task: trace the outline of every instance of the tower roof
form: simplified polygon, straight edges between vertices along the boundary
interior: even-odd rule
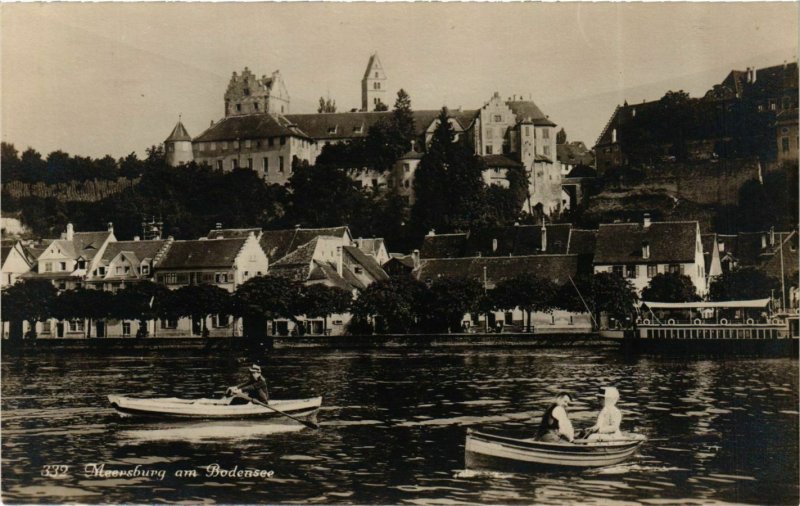
[[[377,51],[370,56],[365,72],[363,79],[368,79],[373,70],[373,66],[374,68],[377,64],[378,69],[383,70],[382,65],[378,56]]]
[[[180,120],[179,120],[169,137],[164,142],[187,141],[191,141],[192,139],[185,128]]]

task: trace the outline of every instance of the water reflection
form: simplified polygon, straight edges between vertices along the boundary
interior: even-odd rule
[[[7,502],[195,502],[240,503],[269,502],[438,504],[488,502],[495,503],[636,502],[650,504],[734,502],[738,503],[798,503],[798,460],[797,361],[785,359],[686,360],[629,357],[594,349],[525,350],[483,349],[476,350],[361,352],[284,351],[263,364],[273,397],[324,397],[317,431],[287,421],[147,422],[119,418],[107,405],[107,393],[147,396],[208,397],[239,381],[247,355],[218,357],[175,351],[99,358],[76,354],[4,357],[2,393],[2,490]],[[634,459],[618,466],[576,473],[547,473],[531,476],[465,471],[463,454],[467,426],[530,436],[553,394],[561,389],[576,393],[570,416],[578,428],[592,424],[600,406],[594,393],[611,383],[620,389],[623,430],[642,432],[651,438]],[[203,469],[209,465],[274,470],[270,480],[175,477],[175,469]],[[164,479],[86,477],[82,467],[93,462],[126,469],[138,465],[165,472]],[[73,466],[68,476],[56,479],[41,476],[42,466],[61,463]]]

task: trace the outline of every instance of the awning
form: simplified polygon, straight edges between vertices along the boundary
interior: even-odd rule
[[[663,302],[654,302],[642,301],[640,305],[649,307],[651,309],[696,309],[719,308],[765,308],[770,302],[769,297],[764,299],[729,301],[716,301],[675,303]]]

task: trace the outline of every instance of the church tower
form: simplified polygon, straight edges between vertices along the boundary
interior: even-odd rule
[[[388,106],[388,87],[387,78],[377,53],[371,55],[364,75],[362,79],[362,111],[374,111],[380,102]]]
[[[167,164],[174,167],[186,163],[193,162],[192,139],[179,118],[178,122],[170,135],[164,142],[165,151]]]

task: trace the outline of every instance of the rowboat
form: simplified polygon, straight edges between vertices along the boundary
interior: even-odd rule
[[[639,434],[623,433],[623,438],[605,441],[578,440],[574,443],[564,442],[542,442],[529,439],[517,439],[474,431],[470,429],[467,434],[465,449],[465,461],[467,469],[511,469],[515,470],[550,469],[579,469],[614,465],[622,462],[631,456],[647,438]]]
[[[163,418],[233,419],[274,417],[279,415],[276,411],[260,405],[249,402],[243,403],[231,402],[235,397],[224,397],[220,399],[203,398],[199,399],[163,398],[134,398],[117,395],[109,395],[108,399],[114,409],[123,416],[145,416]],[[303,399],[270,400],[268,405],[284,413],[297,417],[308,417],[314,414],[321,407],[322,397],[317,397]]]

